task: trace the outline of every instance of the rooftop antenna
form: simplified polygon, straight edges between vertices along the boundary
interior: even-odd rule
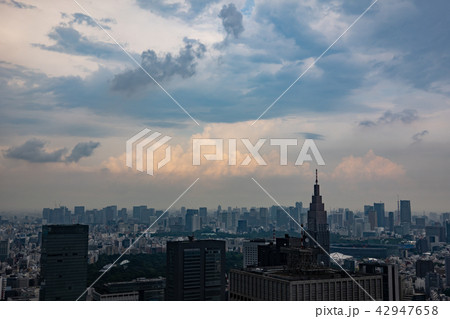
[[[318,171],[316,168],[316,179],[315,182],[317,186],[318,183]]]

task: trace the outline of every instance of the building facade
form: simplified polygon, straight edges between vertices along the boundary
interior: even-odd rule
[[[55,301],[59,300],[70,301],[74,301],[83,294],[86,288],[87,278],[88,250],[88,225],[44,225],[42,228],[41,270],[40,277],[40,294],[39,299],[46,301]]]
[[[308,233],[310,237],[309,242],[310,247],[316,248],[319,251],[317,255],[318,263],[323,265],[327,267],[330,263],[329,255],[330,249],[330,234],[329,227],[327,219],[327,212],[325,211],[324,204],[322,201],[322,197],[320,194],[320,187],[318,183],[317,170],[316,171],[316,179],[314,187],[314,192],[308,213],[307,217],[308,221]]]
[[[313,275],[299,276],[295,276],[284,273],[281,268],[266,270],[259,269],[249,270],[240,270],[232,269],[230,272],[230,300],[239,301],[346,301],[371,300],[371,296],[377,300],[383,300],[382,275],[358,275],[353,277],[364,290],[359,287],[352,279],[344,274],[327,272],[323,270],[319,273]],[[365,289],[369,295],[364,292]]]
[[[194,240],[191,236],[189,241],[183,241],[167,242],[167,264],[166,287],[166,300],[176,301],[189,300],[225,300],[225,241],[213,240]]]

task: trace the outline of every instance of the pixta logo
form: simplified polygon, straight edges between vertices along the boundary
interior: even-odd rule
[[[215,154],[204,154],[203,156],[206,160],[215,161],[220,161],[224,159],[224,139],[193,139],[193,165],[197,166],[201,164],[201,146],[215,146]],[[248,138],[239,139],[249,153],[239,165],[246,166],[250,164],[252,157],[256,161],[257,165],[268,165],[259,152],[261,148],[265,143],[267,139],[260,139],[253,145]],[[304,142],[296,160],[295,165],[301,165],[305,162],[313,160],[309,152],[311,152],[315,159],[318,165],[326,165],[313,139],[306,139]],[[270,145],[272,146],[279,147],[280,157],[280,165],[285,166],[288,164],[288,146],[298,146],[298,139],[284,138],[278,138],[276,139],[270,139]],[[238,165],[237,160],[237,139],[228,139],[228,165],[233,166]]]
[[[162,134],[156,131],[149,135],[148,134],[152,131],[146,128],[126,141],[126,166],[132,168],[133,168],[133,147],[135,144],[135,154],[136,170],[143,172],[144,170],[144,151],[146,148],[146,170],[147,174],[152,175],[154,174],[154,152],[168,142],[172,137],[168,136],[164,136],[154,143],[156,139],[162,135]],[[161,168],[169,162],[171,158],[171,146],[166,146],[164,159],[158,162],[157,169]]]

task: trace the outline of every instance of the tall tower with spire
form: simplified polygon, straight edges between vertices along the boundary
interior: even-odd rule
[[[330,250],[330,237],[329,226],[327,220],[327,212],[325,211],[324,204],[322,201],[322,197],[320,194],[320,187],[318,183],[318,172],[316,168],[316,178],[314,188],[314,192],[308,213],[307,219],[308,221],[308,234],[315,240],[310,240],[309,246],[317,249],[317,258],[318,264],[322,264],[328,267],[330,263],[330,259],[328,255]],[[318,245],[319,244],[327,253],[324,252]]]

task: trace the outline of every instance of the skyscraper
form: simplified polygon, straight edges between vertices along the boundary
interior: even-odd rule
[[[246,268],[252,266],[257,266],[258,264],[258,247],[261,245],[267,245],[270,243],[263,239],[254,239],[252,240],[243,242],[243,267]]]
[[[41,269],[40,280],[41,287],[39,299],[46,301],[54,301],[59,300],[70,301],[74,301],[86,290],[88,254],[88,225],[43,225],[42,230]]]
[[[445,269],[446,279],[446,283],[447,287],[450,287],[450,256],[446,256],[445,259]]]
[[[377,216],[377,226],[380,227],[385,227],[385,207],[384,203],[380,203],[382,202],[378,203],[374,203],[374,206],[373,206]]]
[[[408,200],[401,200],[400,203],[400,220],[401,224],[406,223],[411,224],[411,208],[410,201]]]
[[[416,276],[420,278],[425,278],[426,274],[430,272],[434,272],[434,264],[432,260],[417,260],[416,263]]]
[[[7,239],[5,240],[0,241],[0,262],[4,262],[8,258],[9,252],[9,240]]]
[[[329,226],[327,222],[327,213],[324,208],[324,204],[322,202],[322,197],[320,194],[320,188],[318,183],[317,170],[316,171],[316,179],[314,187],[314,194],[312,197],[312,201],[310,204],[310,208],[308,212],[308,234],[315,240],[310,240],[309,246],[319,249],[318,250],[317,260],[319,264],[322,263],[328,267],[330,262],[329,258],[330,244],[330,237]],[[322,247],[318,247],[319,244]],[[326,252],[322,251],[325,250]]]
[[[394,212],[389,212],[389,221],[388,225],[389,231],[393,231],[394,229]]]
[[[185,216],[185,231],[190,232],[195,232],[195,231],[200,229],[200,217],[198,213],[198,210],[194,209],[187,209],[187,212]]]
[[[166,296],[165,300],[177,301],[188,300],[225,300],[225,241],[211,240],[195,240],[191,236],[188,241],[183,241],[167,242],[167,264],[166,287]]]
[[[207,220],[207,207],[200,207],[199,210],[200,221],[201,227],[202,227],[206,226],[208,221]]]

